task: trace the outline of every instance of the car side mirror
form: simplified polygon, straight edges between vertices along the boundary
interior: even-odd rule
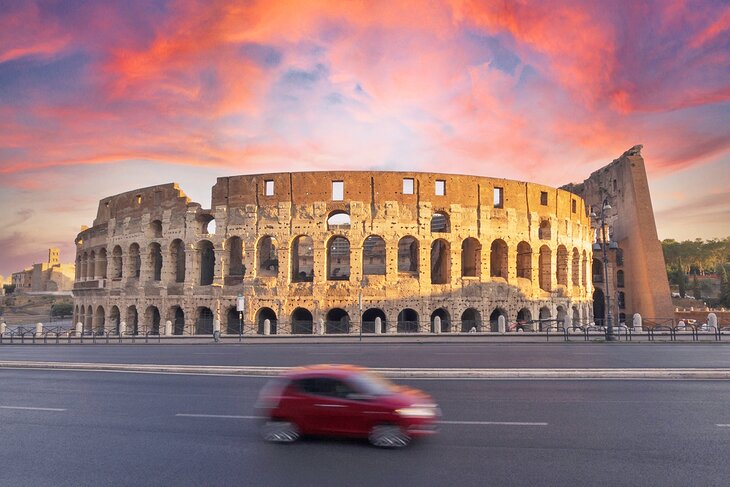
[[[367,394],[357,393],[351,393],[347,394],[346,398],[350,400],[361,401],[369,401],[373,399],[372,395]]]

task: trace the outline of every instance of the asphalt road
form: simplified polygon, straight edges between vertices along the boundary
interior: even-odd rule
[[[465,367],[488,368],[639,368],[666,367],[730,367],[730,345],[725,343],[695,344],[577,343],[544,344],[492,343],[465,344],[461,343],[394,343],[340,344],[336,343],[316,344],[206,344],[156,345],[152,344],[124,345],[0,345],[0,360],[70,361],[75,362],[153,364],[289,366],[317,363],[352,363],[369,367]]]
[[[256,378],[124,373],[0,370],[0,486],[118,486],[169,485],[338,486],[415,485],[420,486],[555,485],[730,486],[730,383],[726,381],[526,381],[446,380],[398,381],[427,390],[441,404],[445,421],[440,434],[402,450],[378,450],[361,441],[309,439],[290,445],[268,445],[257,438],[256,420],[240,416],[252,416],[255,397],[266,379]],[[486,422],[527,423],[522,425],[490,424]]]

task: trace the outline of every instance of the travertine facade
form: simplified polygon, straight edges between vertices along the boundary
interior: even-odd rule
[[[173,334],[211,333],[214,320],[220,320],[223,333],[238,333],[237,295],[245,296],[244,324],[253,332],[264,332],[263,321],[269,319],[271,334],[353,333],[375,333],[374,322],[380,317],[382,333],[497,331],[498,315],[504,315],[508,324],[543,319],[587,322],[591,317],[592,286],[590,279],[593,233],[583,198],[569,192],[536,184],[492,178],[425,173],[375,172],[309,172],[220,177],[213,189],[211,210],[190,201],[174,183],[145,188],[102,199],[93,225],[77,236],[77,281],[74,288],[76,321],[82,321],[87,329],[113,329],[123,320],[127,331],[163,332],[166,320],[171,321]]]

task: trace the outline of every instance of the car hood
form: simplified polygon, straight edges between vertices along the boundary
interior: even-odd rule
[[[418,389],[402,386],[396,386],[391,390],[391,394],[386,396],[382,396],[382,400],[391,406],[396,408],[403,407],[407,407],[416,404],[430,404],[435,406],[435,403],[429,395]]]

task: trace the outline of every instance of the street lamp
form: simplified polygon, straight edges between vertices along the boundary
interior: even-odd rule
[[[608,259],[606,241],[606,227],[605,222],[606,212],[612,208],[608,202],[608,198],[604,198],[601,207],[600,218],[593,211],[590,215],[594,218],[599,218],[601,227],[601,243],[597,242],[593,245],[593,251],[602,250],[605,284],[605,291],[604,295],[605,301],[606,322],[607,334],[607,341],[614,341],[612,315],[610,301],[610,291],[608,273]],[[612,240],[608,246],[608,249],[614,250],[618,249],[618,244]]]

